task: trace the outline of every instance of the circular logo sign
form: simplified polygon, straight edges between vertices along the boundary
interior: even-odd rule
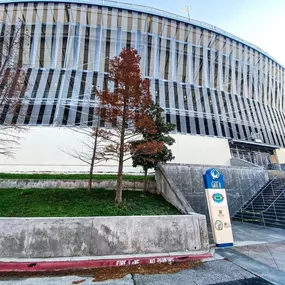
[[[220,173],[215,169],[212,169],[210,173],[211,176],[213,180],[218,179],[220,177]]]
[[[214,202],[218,203],[222,203],[224,200],[224,196],[220,193],[216,193],[212,195],[212,200],[213,198]]]
[[[219,231],[221,231],[223,229],[223,225],[222,221],[218,220],[216,220],[215,223],[215,228]]]

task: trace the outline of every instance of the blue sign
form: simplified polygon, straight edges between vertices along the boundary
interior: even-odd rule
[[[223,176],[217,169],[213,168],[208,170],[207,170],[205,174],[203,175],[204,185],[206,189],[224,189],[225,187],[224,182],[224,178]]]

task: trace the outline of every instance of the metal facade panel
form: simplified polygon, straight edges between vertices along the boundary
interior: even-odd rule
[[[22,1],[18,4],[14,3],[4,4],[0,3],[0,32],[2,36],[10,33],[18,18],[24,21],[29,38],[24,35],[22,46],[23,52],[17,49],[14,53],[14,62],[21,62],[24,68],[32,68],[26,88],[23,104],[22,109],[26,118],[6,116],[7,124],[15,119],[18,124],[75,124],[78,120],[85,124],[92,114],[90,103],[93,72],[96,72],[97,87],[103,88],[104,77],[108,71],[108,61],[125,47],[135,47],[142,57],[141,68],[143,76],[151,79],[151,88],[154,97],[167,112],[172,123],[176,123],[180,132],[224,137],[252,141],[251,135],[256,132],[260,134],[264,142],[268,144],[284,146],[285,75],[284,68],[261,50],[218,29],[214,30],[209,26],[176,18],[162,11],[142,9],[134,5],[105,1],[91,4],[85,1],[73,1],[69,3],[49,1]]]

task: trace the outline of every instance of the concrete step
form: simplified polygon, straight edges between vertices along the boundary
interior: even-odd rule
[[[272,202],[270,203],[265,203],[265,205],[261,202],[259,203],[254,203],[250,205],[248,205],[244,207],[243,208],[243,209],[262,208],[266,208],[270,206],[271,204],[272,206]],[[277,208],[283,209],[285,205],[285,204],[281,202],[282,203],[279,203],[275,202],[274,204],[276,209]]]
[[[256,213],[244,212],[242,213],[240,212],[236,214],[235,217],[239,217],[258,218],[262,218],[262,214],[260,213]],[[274,211],[269,213],[267,212],[263,214],[263,215],[265,219],[271,219],[275,220],[276,218]],[[285,223],[285,213],[279,214],[281,213],[276,213],[277,217],[277,220],[284,221]]]
[[[278,179],[270,182],[266,185],[253,197],[252,197],[234,217],[236,219],[254,223],[263,224],[263,218],[261,212],[267,210],[263,214],[266,225],[285,228],[285,195],[279,196],[285,189],[285,179]],[[274,207],[271,205],[274,201]],[[277,220],[275,219],[277,214]],[[277,202],[275,200],[278,198]]]
[[[275,198],[271,198],[269,199],[265,198],[263,199],[259,198],[252,202],[247,204],[248,205],[255,204],[253,205],[258,204],[262,204],[269,205],[273,203],[273,202],[277,203],[278,202],[280,204],[285,204],[285,200],[284,198],[280,198],[276,197]]]
[[[241,216],[237,216],[234,218],[236,218],[249,221],[251,220],[252,221],[259,221],[263,223],[263,218],[260,216],[256,216],[245,215]],[[279,223],[279,224],[284,226],[285,228],[285,220],[283,219],[279,219],[274,217],[268,218],[270,217],[264,217],[265,224],[266,223]]]
[[[257,197],[253,197],[255,198],[250,200],[245,204],[249,204],[253,201],[254,202],[258,201],[262,201],[263,203],[263,199],[266,201],[272,200],[273,201],[281,194],[279,193],[275,195],[263,195],[263,196],[261,195]],[[280,200],[284,200],[285,202],[285,198],[282,194],[279,198]]]
[[[285,228],[285,222],[274,221],[270,220],[265,220],[265,225],[268,226],[272,227]],[[264,225],[263,221],[262,219],[254,218],[247,218],[241,219],[240,217],[236,217],[233,219],[245,222],[248,222],[258,224]]]
[[[274,206],[270,204],[266,205],[262,204],[253,204],[253,205],[246,207],[245,207],[240,210],[257,211],[264,210],[269,209],[267,210],[271,209],[275,209],[277,211],[281,211],[285,210],[284,207],[285,205],[283,204],[273,204],[276,206]]]
[[[272,207],[268,209],[265,207],[259,207],[261,208],[255,207],[256,208],[251,209],[253,208],[243,209],[238,212],[242,211],[244,213],[249,212],[247,213],[260,212],[258,213],[266,211],[268,213],[275,213],[275,212],[281,215],[285,214],[285,210],[283,209],[275,208],[275,209]]]

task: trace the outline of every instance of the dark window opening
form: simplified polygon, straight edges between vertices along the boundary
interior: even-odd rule
[[[189,116],[186,116],[186,127],[187,133],[191,133],[190,123],[190,119]]]
[[[67,125],[68,123],[68,118],[69,114],[70,106],[66,106],[64,110],[63,116],[62,125]]]
[[[176,115],[176,127],[178,132],[181,132],[181,127],[180,116],[178,115]]]

